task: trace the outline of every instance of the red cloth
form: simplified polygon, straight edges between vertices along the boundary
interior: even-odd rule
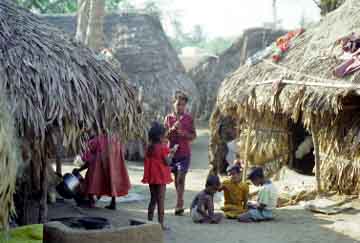
[[[88,148],[82,156],[83,161],[88,162],[89,166],[85,178],[85,191],[87,194],[91,194],[99,196],[103,196],[103,195],[116,197],[120,196],[127,195],[131,186],[123,154],[123,147],[119,140],[114,137],[109,137],[105,135],[100,135],[88,141]]]
[[[191,155],[191,151],[190,140],[186,138],[179,135],[175,132],[175,133],[170,134],[169,140],[170,144],[170,148],[171,148],[176,144],[180,145],[179,146],[174,156],[174,157],[178,158],[181,157],[187,157]],[[184,131],[189,134],[196,133],[194,126],[193,119],[191,115],[187,113],[182,114],[184,115],[180,115],[179,121],[180,123],[180,128]],[[164,122],[164,126],[168,129],[172,127],[176,122],[177,118],[175,114],[170,114],[168,115],[167,115]]]
[[[166,164],[165,159],[167,155],[168,155],[170,151],[167,145],[159,144],[155,144],[151,151],[146,153],[144,161],[144,173],[142,183],[147,184],[168,184],[172,182],[171,173],[170,167]]]

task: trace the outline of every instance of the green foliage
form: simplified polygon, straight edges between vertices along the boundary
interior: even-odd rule
[[[30,10],[38,12],[42,14],[51,14],[68,13],[72,13],[77,11],[77,1],[75,0],[13,0],[16,2],[21,6]],[[130,5],[128,0],[105,0],[105,5],[106,11],[113,11],[117,9],[120,3],[124,5]]]
[[[172,24],[175,33],[174,37],[170,37],[171,43],[178,53],[180,53],[182,48],[191,46],[201,48],[212,54],[219,54],[232,45],[233,38],[221,38],[223,37],[209,38],[203,29],[201,25],[195,25],[193,29],[190,33],[186,33],[183,31],[181,23],[177,20],[174,20]]]
[[[320,0],[320,2],[317,2],[318,7],[321,9],[321,15],[325,15],[330,12],[336,9],[343,3],[344,3],[344,0]]]

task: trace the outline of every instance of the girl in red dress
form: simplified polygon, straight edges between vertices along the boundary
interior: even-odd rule
[[[148,147],[145,155],[144,166],[144,175],[142,181],[145,184],[149,184],[149,188],[151,196],[148,208],[148,220],[152,221],[156,205],[158,209],[158,220],[164,230],[166,228],[164,225],[164,208],[166,185],[172,182],[171,174],[171,170],[168,164],[171,160],[171,156],[175,153],[175,149],[170,150],[165,141],[165,128],[161,124],[154,122],[151,127],[148,134],[150,143]]]

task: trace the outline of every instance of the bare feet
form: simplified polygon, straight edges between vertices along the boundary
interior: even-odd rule
[[[117,205],[111,204],[104,207],[107,209],[112,210],[116,210],[116,206]]]

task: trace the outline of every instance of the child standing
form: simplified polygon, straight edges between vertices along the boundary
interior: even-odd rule
[[[261,186],[260,190],[259,190],[257,202],[254,204],[249,204],[249,209],[246,213],[239,215],[238,220],[240,222],[254,222],[265,221],[273,219],[273,210],[277,207],[278,193],[276,188],[270,180],[266,180],[264,176],[263,169],[258,167],[252,170],[248,177],[252,182],[256,186]]]
[[[238,164],[234,164],[227,168],[227,172],[230,178],[223,181],[222,185],[220,189],[224,191],[224,205],[221,209],[224,213],[227,218],[235,219],[236,218],[247,210],[247,202],[248,198],[249,188],[248,184],[241,182],[242,177],[241,176],[241,168]]]
[[[223,216],[221,213],[214,213],[214,206],[213,199],[214,195],[219,189],[221,184],[218,176],[210,175],[207,179],[205,189],[198,193],[193,200],[190,208],[191,210],[190,212],[193,222],[198,223],[209,223],[218,224],[222,220]]]
[[[149,184],[149,188],[151,196],[150,202],[148,208],[148,220],[152,221],[156,205],[158,209],[158,220],[163,230],[167,229],[164,225],[164,208],[166,185],[172,182],[170,166],[169,168],[168,164],[171,160],[171,155],[172,157],[176,150],[175,148],[171,151],[165,143],[165,128],[161,124],[154,122],[151,127],[148,134],[150,143],[147,150],[145,155],[144,166],[144,173],[142,183]]]

